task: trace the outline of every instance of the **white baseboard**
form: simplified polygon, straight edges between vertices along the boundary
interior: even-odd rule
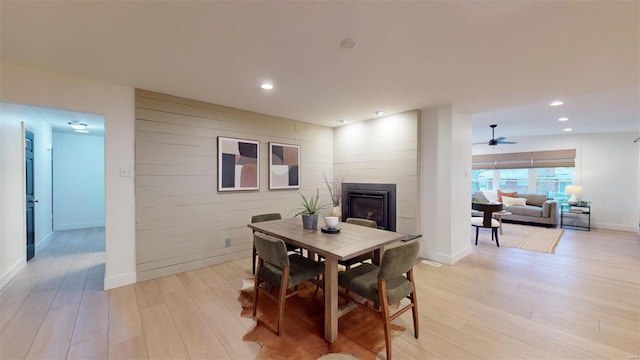
[[[452,265],[456,263],[460,260],[472,253],[472,249],[470,245],[461,249],[455,253],[450,255],[436,252],[432,252],[428,250],[421,252],[421,257],[434,261],[445,264]]]
[[[105,277],[104,282],[104,290],[107,290],[136,283],[136,273],[130,273],[111,277]]]
[[[5,285],[9,283],[18,272],[23,269],[26,264],[26,257],[23,257],[19,260],[4,273],[0,278],[0,289],[2,289]]]
[[[99,227],[105,227],[105,221],[92,221],[94,222],[75,223],[61,224],[57,224],[55,227],[54,231],[71,230],[90,228]]]
[[[35,246],[36,248],[36,253],[50,241],[53,236],[53,234],[55,233],[51,232],[50,233],[38,242],[37,242]]]
[[[600,229],[612,230],[617,231],[634,232],[638,232],[638,228],[635,227],[637,226],[631,225],[618,224],[602,223],[592,222],[591,224],[591,228]]]

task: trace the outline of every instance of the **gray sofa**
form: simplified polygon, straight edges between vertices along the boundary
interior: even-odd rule
[[[537,194],[518,194],[514,197],[519,198],[526,198],[526,206],[515,206],[505,207],[505,211],[510,212],[510,215],[503,215],[502,219],[507,222],[512,221],[531,223],[545,225],[552,227],[559,225],[560,211],[559,203],[557,200],[549,199],[545,195]],[[479,191],[473,195],[473,202],[488,203],[492,201],[487,198],[483,192]],[[472,215],[480,215],[472,211]]]

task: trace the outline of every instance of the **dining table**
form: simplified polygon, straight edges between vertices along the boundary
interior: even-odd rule
[[[324,310],[324,338],[332,344],[338,338],[338,261],[345,260],[373,251],[374,253],[373,262],[378,263],[381,257],[384,246],[410,237],[408,234],[340,222],[337,227],[341,230],[336,233],[322,232],[321,228],[313,229],[303,229],[301,218],[289,218],[291,219],[274,220],[250,224],[246,225],[254,230],[280,239],[287,243],[307,250],[309,254],[317,254],[325,259],[324,288],[325,303]]]

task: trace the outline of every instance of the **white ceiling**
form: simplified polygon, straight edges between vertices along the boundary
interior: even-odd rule
[[[562,127],[572,127],[575,133],[640,130],[639,87],[640,75],[639,2],[391,2],[259,2],[177,1],[159,2],[121,1],[76,2],[72,1],[38,2],[0,1],[0,53],[2,61],[24,64],[79,76],[329,126],[338,126],[338,120],[359,121],[373,118],[375,110],[384,110],[387,114],[451,103],[460,111],[474,114],[474,141],[490,139],[489,124],[497,123],[496,136],[540,135],[561,132]],[[340,42],[351,37],[359,43],[355,49],[341,49]],[[272,81],[276,89],[266,92],[258,87],[262,81]],[[547,103],[557,98],[566,101],[562,107],[550,108]],[[560,115],[571,118],[567,125],[556,122]]]
[[[43,121],[49,124],[54,132],[73,133],[81,135],[89,135],[104,136],[104,117],[100,115],[85,113],[49,108],[26,105],[0,102],[0,112],[4,116],[23,120],[32,121]],[[77,132],[69,126],[68,122],[73,122],[84,123],[88,125],[86,129],[82,132]]]

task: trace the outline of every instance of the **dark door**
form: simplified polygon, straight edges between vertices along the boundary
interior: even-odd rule
[[[34,197],[34,134],[26,129],[25,131],[25,136],[26,186],[26,245],[27,261],[31,259],[35,254],[35,250],[34,217],[34,206],[37,201]]]

